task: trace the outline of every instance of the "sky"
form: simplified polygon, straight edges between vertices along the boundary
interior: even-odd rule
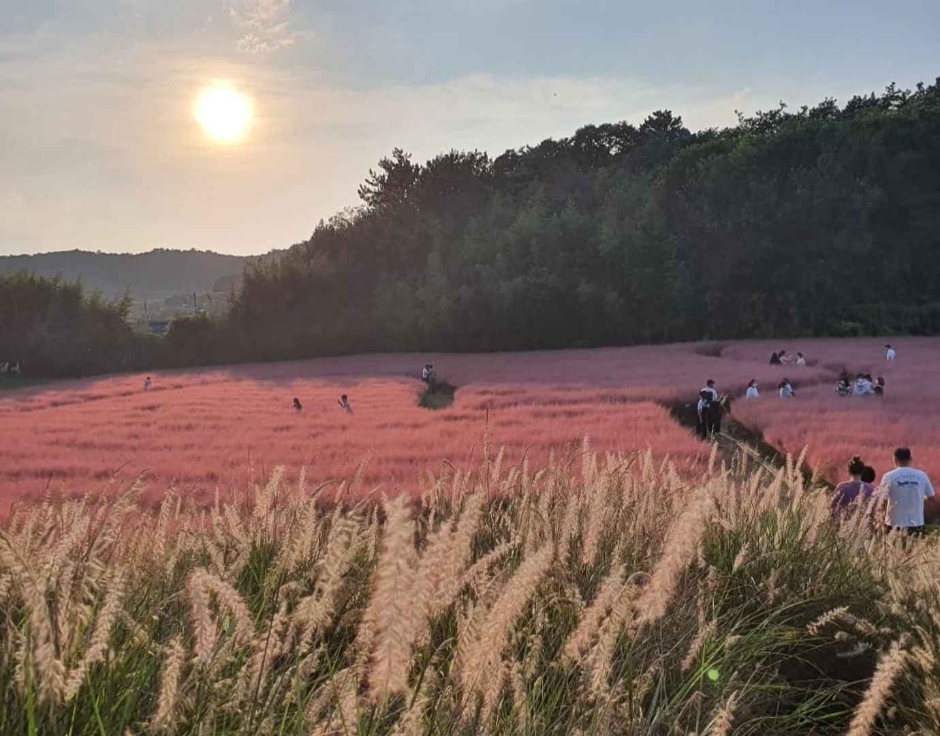
[[[358,203],[356,189],[379,159],[399,145],[420,161],[453,148],[494,153],[570,134],[582,125],[625,120],[638,124],[653,110],[670,108],[693,130],[734,124],[737,110],[750,113],[786,102],[792,107],[879,90],[891,82],[909,88],[940,76],[940,3],[935,0],[749,0],[635,2],[628,0],[147,0],[0,0],[0,255],[76,249],[139,253],[156,247],[209,249],[234,254],[257,254],[307,239],[319,220]],[[192,115],[199,94],[222,82],[249,99],[254,114],[241,140],[223,145],[210,137]]]

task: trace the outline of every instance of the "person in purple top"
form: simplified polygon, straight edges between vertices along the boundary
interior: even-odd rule
[[[833,511],[843,510],[855,502],[863,503],[869,500],[875,491],[871,483],[863,481],[863,476],[867,475],[868,468],[859,456],[854,456],[847,467],[851,480],[838,483],[833,501]]]

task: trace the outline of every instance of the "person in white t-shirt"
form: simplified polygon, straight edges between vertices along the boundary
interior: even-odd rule
[[[791,383],[788,379],[784,378],[778,386],[778,394],[781,399],[787,399],[794,398],[795,392]]]
[[[886,360],[891,361],[896,360],[897,355],[896,350],[889,344],[885,345],[886,356]]]
[[[756,399],[760,398],[758,387],[757,379],[753,379],[748,383],[745,398],[748,399]]]
[[[806,358],[802,352],[797,352],[796,365],[800,367],[805,367],[807,364]]]
[[[924,532],[924,500],[935,496],[935,491],[927,474],[921,470],[910,467],[911,459],[911,450],[905,447],[899,447],[894,452],[895,469],[885,474],[879,487],[878,496],[886,501],[885,525],[889,530],[894,529],[904,530],[909,533],[920,534]]]
[[[150,376],[146,376],[143,386],[144,391],[148,391],[150,390],[152,385],[152,381]]]

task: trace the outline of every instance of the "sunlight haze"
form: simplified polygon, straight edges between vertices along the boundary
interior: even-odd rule
[[[136,252],[158,247],[210,249],[233,254],[263,253],[307,238],[319,220],[358,203],[357,188],[377,161],[399,145],[420,161],[452,148],[493,153],[572,133],[583,124],[625,120],[638,124],[653,110],[671,108],[692,130],[734,124],[737,110],[749,113],[786,101],[791,108],[880,89],[895,80],[902,88],[933,80],[940,69],[940,4],[905,0],[887,5],[869,0],[825,3],[719,2],[708,6],[686,0],[671,4],[498,0],[477,3],[425,2],[342,3],[299,0],[100,0],[0,1],[0,255],[71,249]]]

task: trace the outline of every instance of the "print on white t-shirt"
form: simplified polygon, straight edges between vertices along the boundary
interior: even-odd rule
[[[879,490],[879,496],[886,499],[887,503],[884,523],[893,527],[918,527],[924,525],[924,498],[935,497],[935,491],[926,473],[912,467],[901,467],[887,473],[883,476]]]

